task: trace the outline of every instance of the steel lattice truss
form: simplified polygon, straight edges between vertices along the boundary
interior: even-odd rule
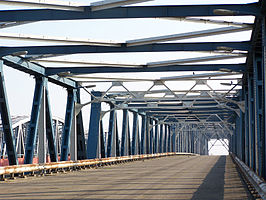
[[[57,162],[47,82],[51,82],[66,88],[68,93],[65,121],[61,149],[61,160],[67,160],[69,147],[72,160],[99,157],[146,153],[171,151],[171,137],[173,141],[173,147],[180,151],[193,151],[206,154],[208,149],[206,141],[215,138],[222,141],[225,149],[242,154],[250,148],[240,149],[244,146],[241,136],[235,134],[245,132],[243,127],[250,132],[255,131],[259,137],[253,140],[264,140],[263,134],[265,115],[264,69],[265,65],[265,25],[266,1],[262,0],[246,4],[179,5],[148,5],[133,6],[137,3],[154,2],[150,0],[106,0],[85,5],[59,3],[43,1],[34,2],[3,0],[0,4],[19,7],[18,9],[0,10],[0,29],[45,21],[93,20],[146,19],[173,20],[190,24],[215,25],[216,28],[208,28],[195,31],[134,39],[129,38],[119,41],[71,38],[67,36],[58,37],[12,33],[0,33],[0,39],[15,40],[34,43],[36,45],[13,45],[0,47],[0,54],[3,64],[34,76],[36,80],[35,92],[27,140],[25,163],[31,163],[38,130],[46,131],[50,155]],[[147,58],[145,63],[124,63],[119,60],[115,62],[73,59],[73,55],[119,54],[120,55],[136,53],[175,53],[203,53],[195,56],[174,59],[156,60]],[[8,141],[12,141],[11,123],[6,98],[2,67],[1,66],[2,88],[0,96],[2,100],[1,115],[5,135]],[[86,151],[81,109],[87,105],[91,105],[90,126]],[[222,38],[229,34],[238,34],[250,32],[250,40],[220,41],[207,40],[213,36]],[[117,110],[123,110],[123,120],[121,148],[117,147],[119,143],[117,136]],[[234,20],[221,20],[221,16],[250,17],[255,19],[253,23],[241,22]],[[107,113],[110,115],[108,137],[104,139],[102,120]],[[14,146],[11,142],[7,142],[10,164],[16,164]],[[134,113],[132,136],[132,142],[129,137],[128,112]],[[91,96],[91,102],[81,102],[80,92],[85,92]],[[265,147],[265,142],[262,150],[256,154],[257,170],[260,171],[263,161],[258,157]],[[169,133],[169,139],[157,141],[159,128],[161,133]],[[142,117],[141,139],[139,139],[139,124],[137,115]],[[110,106],[106,111],[100,107],[103,102]],[[222,139],[230,139],[230,148]],[[184,138],[189,141],[187,146],[183,145]],[[165,141],[164,150],[160,149]],[[76,131],[76,137],[70,134]],[[249,160],[253,159],[249,151]],[[200,142],[204,143],[203,147],[199,146]],[[251,122],[254,116],[255,122]],[[241,143],[237,144],[238,139]]]

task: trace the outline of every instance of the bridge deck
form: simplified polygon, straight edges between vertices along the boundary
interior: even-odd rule
[[[219,199],[249,199],[248,193],[245,186],[241,180],[234,164],[229,156],[190,156],[176,156],[174,157],[168,157],[152,160],[140,161],[113,166],[108,166],[96,169],[90,169],[73,172],[66,174],[55,174],[43,177],[23,179],[18,178],[14,181],[1,182],[0,185],[1,190],[0,195],[0,199],[159,199],[208,199],[212,200]]]

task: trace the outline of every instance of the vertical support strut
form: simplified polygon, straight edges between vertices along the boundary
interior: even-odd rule
[[[116,128],[117,130],[116,123],[116,110],[114,110],[114,105],[112,104],[110,104],[110,108],[112,111],[110,112],[109,123],[108,138],[107,153],[107,157],[116,157],[116,147],[118,144],[116,142]]]
[[[50,101],[48,89],[48,88],[46,84],[45,91],[45,113],[46,121],[46,136],[48,140],[48,145],[51,162],[57,162],[58,160],[57,152],[56,150],[56,146],[55,133],[53,125],[51,109],[50,105]],[[47,84],[47,82],[45,83]]]
[[[150,119],[147,115],[146,118],[146,154],[150,154]]]
[[[249,157],[250,162],[250,166],[255,172],[255,147],[254,143],[255,135],[254,130],[255,130],[254,116],[254,83],[252,74],[248,74],[248,92],[249,94],[248,99],[249,97],[248,101],[249,113],[248,111],[249,119],[249,153],[250,159]]]
[[[41,105],[41,101],[43,96],[44,84],[44,78],[42,77],[36,77],[35,80],[36,82],[34,95],[32,108],[31,115],[30,123],[27,135],[27,139],[25,153],[25,158],[24,163],[27,164],[32,164],[33,159],[35,151],[36,142],[38,126],[40,113]]]
[[[91,105],[91,109],[90,120],[88,137],[87,146],[87,159],[89,159],[100,158],[101,154],[100,156],[100,130],[101,112],[101,102],[93,102]],[[93,92],[93,95],[97,97],[100,97],[102,93],[98,92]],[[92,99],[93,101],[93,96]]]
[[[150,119],[150,124],[149,122],[150,128],[150,132],[149,130],[150,136],[150,145],[149,143],[150,146],[149,153],[152,154],[154,153],[154,143],[153,128],[153,119]]]
[[[76,117],[76,121],[77,143],[77,159],[80,160],[86,159],[86,150],[85,139],[84,132],[83,119],[82,112],[79,112]],[[76,99],[77,97],[77,103],[79,104],[81,103],[80,96],[80,89],[77,89],[77,94]]]
[[[248,87],[246,86],[244,87],[245,93],[244,91],[245,97],[245,162],[249,167],[250,165],[250,158],[249,154],[250,152],[249,147],[250,149],[249,142],[249,113],[248,102],[250,93],[249,95],[248,91]]]
[[[67,161],[68,159],[69,148],[70,138],[72,126],[73,118],[75,115],[74,111],[75,99],[75,94],[73,89],[68,89],[67,91],[68,93],[66,109],[65,118],[65,122],[63,132],[61,148],[61,152],[60,161]]]
[[[171,148],[172,148],[171,152],[176,152],[176,128],[174,125],[172,128],[172,141]]]
[[[133,123],[132,138],[132,155],[136,155],[140,153],[138,150],[139,148],[138,149],[139,145],[139,128],[138,115],[135,111],[133,114]]]
[[[47,152],[46,148],[47,144],[46,130],[46,122],[45,124],[46,118],[46,105],[44,96],[46,96],[46,92],[45,88],[47,87],[47,80],[48,79],[44,78],[44,83],[43,88],[44,86],[43,93],[41,98],[40,107],[40,111],[38,125],[38,130],[37,128],[38,135],[37,133],[38,139],[38,146],[37,144],[38,150],[38,162],[41,163],[46,163]]]
[[[168,138],[167,145],[168,143],[167,147],[168,145],[167,152],[172,152],[172,142],[171,131],[171,127],[172,126],[168,125]]]
[[[155,121],[155,132],[154,147],[154,153],[159,153],[159,142],[158,144],[159,140],[159,131],[158,133],[159,129],[158,131],[159,126],[158,128],[159,124],[158,126],[158,121]]]
[[[164,126],[163,124],[160,124],[160,129],[159,144],[159,153],[163,153],[163,144],[164,132],[164,128],[163,130]]]
[[[262,160],[262,174],[261,174],[264,179],[266,179],[266,140],[266,101],[266,19],[265,14],[262,19],[262,61],[263,79],[263,119],[263,125],[264,123],[262,134],[262,155],[263,153]]]
[[[264,97],[263,90],[263,77],[262,60],[259,56],[254,53],[254,60],[253,64],[254,74],[254,94],[255,104],[254,102],[255,110],[255,153],[255,159],[256,167],[255,167],[257,174],[261,176],[262,174],[262,161],[264,153],[262,150],[263,148],[263,141],[262,143],[263,138],[264,124],[263,117],[263,113],[262,109],[263,105],[263,95]]]
[[[142,115],[141,117],[142,119],[141,134],[141,154],[146,154],[147,152],[146,139],[147,141],[146,135],[147,129],[146,125],[147,127],[147,117],[146,115]]]
[[[163,147],[164,145],[163,152],[166,153],[168,148],[167,147],[168,142],[167,144],[168,136],[168,126],[166,123],[164,126],[164,143]]]
[[[1,74],[0,79],[1,77],[0,84],[0,106],[1,118],[4,135],[7,150],[9,165],[16,165],[18,164],[17,155],[15,147],[14,138],[12,127],[12,125],[9,108],[6,90],[4,78],[3,69],[3,61],[0,61],[0,72]]]
[[[128,124],[129,126],[128,121],[129,121],[128,110],[124,109],[123,112],[123,118],[122,133],[121,150],[121,156],[128,156],[129,154],[129,145],[128,143],[129,139]]]
[[[101,154],[101,158],[105,158],[106,157],[105,146],[105,140],[104,135],[103,122],[104,121],[100,120],[100,144]]]

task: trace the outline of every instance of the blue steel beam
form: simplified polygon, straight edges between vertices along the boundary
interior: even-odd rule
[[[18,163],[17,157],[17,153],[15,148],[13,131],[12,127],[12,123],[10,115],[9,107],[6,90],[4,78],[3,69],[3,61],[0,61],[0,100],[1,98],[0,105],[0,109],[2,125],[6,146],[8,157],[9,165],[17,165]]]
[[[168,125],[168,139],[167,144],[168,142],[167,147],[168,145],[167,152],[172,152],[172,140],[171,133],[172,135],[171,127],[172,126]]]
[[[46,134],[48,142],[49,151],[51,162],[58,162],[58,157],[56,148],[56,144],[54,128],[52,118],[52,116],[50,104],[49,93],[47,85],[47,80],[45,83],[45,109],[46,115],[45,113],[46,121]]]
[[[163,147],[163,152],[166,153],[168,149],[168,134],[169,136],[168,129],[168,125],[166,124],[164,124],[164,132]]]
[[[73,74],[80,74],[101,73],[115,73],[122,72],[120,73],[139,72],[159,72],[180,71],[218,71],[221,69],[227,69],[229,70],[238,72],[245,71],[246,67],[246,64],[199,64],[197,65],[176,65],[157,67],[144,67],[146,66],[136,68],[134,67],[112,67],[108,66],[94,67],[91,66],[87,67],[56,67],[46,68],[46,74],[49,75],[57,74],[61,72],[65,72],[68,71]]]
[[[76,90],[70,89],[68,89],[67,103],[66,107],[65,120],[63,131],[61,148],[61,152],[60,161],[66,161],[68,160],[69,148],[70,141],[71,127],[74,125],[72,124],[73,118],[75,115],[74,109],[76,98]]]
[[[129,127],[128,120],[129,122],[128,110],[124,109],[126,110],[123,110],[123,117],[122,132],[121,149],[121,156],[128,156],[129,154],[129,146],[128,142],[129,140],[128,137],[129,139],[128,127],[129,129],[128,125]]]
[[[159,153],[159,127],[158,120],[155,120],[155,129],[154,138],[155,136],[154,141],[154,153]]]
[[[264,113],[263,111],[264,125],[264,129],[262,133],[262,150],[263,154],[262,167],[262,176],[264,179],[265,181],[266,177],[266,138],[266,99],[266,74],[265,76],[266,71],[265,66],[266,68],[266,19],[265,14],[264,17],[262,19],[262,27],[261,25],[262,33],[262,66],[264,77],[263,75],[264,86],[263,97],[264,101],[263,103],[263,107]],[[266,13],[266,0],[262,1],[262,10]]]
[[[87,145],[87,159],[92,159],[99,158],[100,156],[100,149],[101,147],[99,146],[100,142],[100,125],[101,107],[101,102],[95,102],[91,104],[91,111],[90,118],[89,131]],[[102,93],[100,92],[93,92],[93,95],[97,97],[100,97]],[[92,99],[93,101],[93,96]]]
[[[25,157],[24,164],[32,164],[36,142],[38,127],[40,112],[41,104],[41,100],[43,97],[44,90],[45,78],[41,77],[36,77],[35,80],[36,82],[32,108],[31,115],[30,123],[29,128],[27,134],[27,138],[25,152]]]
[[[0,59],[4,61],[4,64],[8,66],[23,72],[27,73],[31,75],[38,76],[42,76],[47,77],[50,82],[54,83],[63,87],[70,88],[75,88],[76,86],[76,82],[70,79],[64,78],[57,75],[50,76],[46,76],[45,71],[45,67],[42,66],[38,64],[29,62],[23,58],[15,56],[5,56]]]
[[[77,141],[77,156],[78,160],[82,160],[86,159],[86,145],[84,133],[83,119],[82,112],[81,112],[77,115],[76,119]],[[80,90],[78,87],[77,92],[77,103],[81,103],[80,98]]]
[[[100,146],[101,150],[100,148],[101,154],[101,158],[105,158],[106,157],[106,153],[105,148],[106,150],[105,145],[104,131],[103,126],[103,122],[101,119],[100,124]]]
[[[128,121],[128,127],[127,125],[128,129],[128,151],[129,155],[132,155],[132,150],[131,139],[130,135],[131,137],[130,130],[129,119]]]
[[[112,111],[110,112],[109,123],[108,139],[107,150],[107,157],[116,157],[116,150],[118,143],[116,143],[116,128],[117,130],[116,123],[116,110],[113,110],[114,106],[113,104],[110,104],[110,108]]]
[[[150,149],[149,147],[149,153],[152,154],[154,153],[154,139],[153,124],[153,119],[150,119],[150,124],[149,122],[150,126],[149,137],[150,140],[149,144],[150,146],[149,145]]]
[[[140,153],[138,150],[139,148],[138,149],[139,145],[139,127],[138,116],[137,112],[133,112],[133,122],[132,137],[132,155],[136,155]]]
[[[116,131],[115,137],[116,135],[116,154],[117,156],[121,156],[120,146],[120,142],[121,142],[119,139],[118,130],[117,126],[118,128],[118,122],[116,118],[115,123],[116,123],[115,127],[116,125],[115,133]]]
[[[250,149],[249,142],[249,114],[248,101],[250,93],[249,95],[248,90],[248,86],[244,86],[244,90],[245,104],[245,114],[244,112],[245,118],[245,141],[244,139],[245,143],[245,162],[247,166],[250,166],[249,154],[250,152],[249,147]]]
[[[228,4],[220,5],[186,5],[159,6],[133,6],[121,7],[109,9],[98,11],[91,11],[90,6],[84,7],[84,12],[68,11],[61,10],[43,9],[33,9],[0,11],[0,18],[2,22],[15,22],[28,21],[67,20],[90,19],[109,19],[132,18],[140,18],[175,17],[200,16],[217,16],[215,10],[220,9],[224,9],[234,11],[232,15],[259,15],[260,13],[259,7],[257,3],[250,4],[238,4],[232,5]],[[228,14],[218,13],[219,16]]]
[[[23,51],[27,51],[29,53],[26,55],[35,55],[58,54],[67,54],[90,53],[122,53],[145,52],[161,52],[184,51],[213,51],[217,50],[221,47],[227,47],[233,50],[249,51],[251,48],[249,41],[242,41],[240,42],[221,42],[189,43],[159,43],[143,45],[136,46],[132,46],[128,47],[124,44],[120,47],[103,46],[93,45],[73,45],[39,46],[30,46],[8,47],[0,47],[0,55],[5,56],[11,54],[15,52]]]
[[[262,108],[263,104],[263,95],[264,97],[263,90],[263,82],[264,76],[263,78],[262,60],[260,57],[254,54],[253,68],[254,78],[254,100],[255,122],[255,155],[256,171],[258,175],[262,176],[263,156],[264,156],[263,147],[263,142],[264,138],[263,136],[264,132],[264,128],[265,126],[263,122],[263,112]]]
[[[164,125],[162,124],[160,124],[160,128],[159,141],[159,153],[163,153],[163,147],[164,141],[163,143],[164,139]]]
[[[177,142],[176,144],[177,139],[176,134],[176,127],[174,126],[172,126],[172,152],[176,152],[177,151],[176,146]]]
[[[140,154],[146,154],[147,152],[147,143],[146,145],[147,141],[146,143],[147,137],[146,138],[147,126],[147,116],[143,115],[141,117],[142,121],[141,128],[141,139]]]

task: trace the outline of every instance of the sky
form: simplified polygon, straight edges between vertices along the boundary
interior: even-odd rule
[[[215,28],[224,27],[220,25],[191,23],[176,20],[156,19],[124,19],[120,20],[98,20],[60,21],[38,22],[10,28],[1,29],[0,33],[12,33],[50,36],[99,40],[124,42],[128,40],[156,36],[182,33]],[[5,66],[4,70],[8,97],[11,115],[30,115],[34,89],[34,78],[26,74],[15,70]],[[65,57],[56,57],[56,59],[61,59],[96,62],[127,63],[143,64],[149,62],[179,59],[203,56],[207,56],[208,54],[189,52],[171,52],[169,53],[134,53],[112,54],[78,54]],[[49,90],[53,115],[64,119],[66,99],[66,90],[53,84],[49,84]],[[183,5],[206,4],[249,3],[255,2],[251,0],[226,0],[220,1],[216,0],[206,0],[202,1],[198,0],[156,0],[136,5]],[[241,41],[250,39],[250,31],[240,33],[228,34],[221,36],[214,36],[197,39],[183,40],[179,42],[230,41]],[[173,76],[183,74],[192,74],[192,72],[180,73],[172,73],[151,73],[133,74],[122,74],[116,75],[101,74],[97,76],[118,77],[128,77],[159,78],[163,76]],[[34,42],[14,40],[6,40],[0,39],[1,45],[4,46],[37,45],[48,45],[49,43]],[[214,19],[243,22],[253,22],[254,18],[250,17],[218,17]],[[131,89],[136,90],[148,88],[153,83],[139,84],[134,83],[126,85]],[[82,110],[84,118],[85,129],[88,129],[89,119],[89,105]],[[184,82],[170,87],[177,88],[189,88],[193,83]],[[98,84],[94,90],[106,90],[111,84]],[[90,100],[90,96],[83,91],[81,97],[83,103]],[[79,0],[74,2],[86,5],[96,1]],[[6,6],[0,5],[0,10],[13,9],[19,9],[16,7]],[[233,62],[237,63],[245,62],[245,58],[234,59]],[[59,65],[45,63],[44,66],[54,67]],[[232,62],[231,60],[225,60],[221,63],[228,63]],[[108,115],[103,119],[107,121]],[[221,87],[214,84],[214,87]],[[212,63],[218,63],[222,61],[213,62]]]

